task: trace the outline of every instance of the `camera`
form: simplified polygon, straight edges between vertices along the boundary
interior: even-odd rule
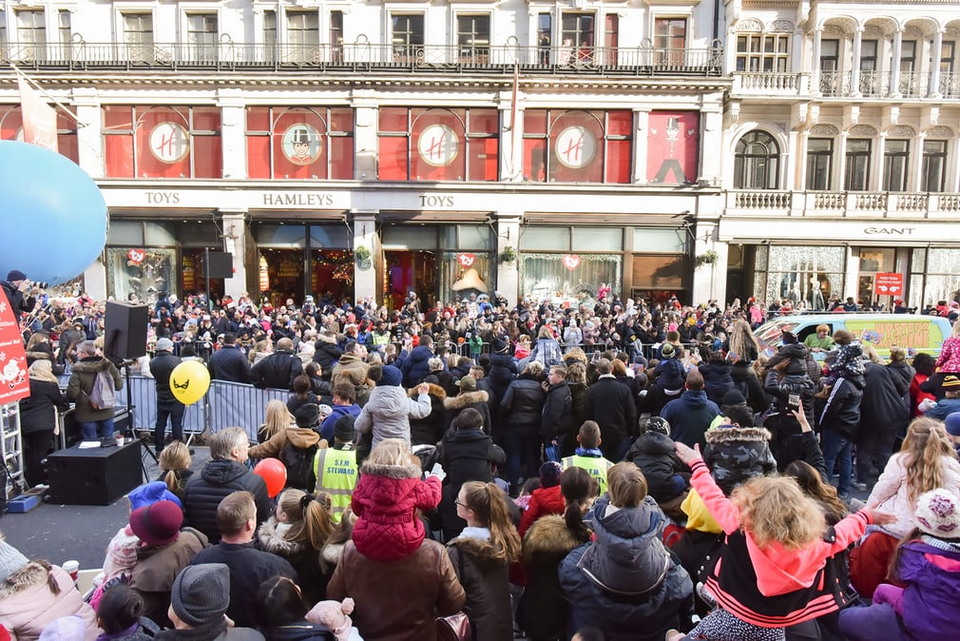
[[[35,288],[42,289],[46,289],[49,287],[49,283],[40,281],[31,281],[31,286]]]

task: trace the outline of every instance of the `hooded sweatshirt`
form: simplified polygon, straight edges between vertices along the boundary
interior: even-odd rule
[[[691,447],[698,443],[702,449],[705,445],[705,433],[714,418],[720,414],[720,410],[716,403],[708,399],[704,391],[686,390],[680,397],[666,404],[659,415],[671,424],[671,437],[674,441],[681,442]]]
[[[357,417],[355,427],[359,433],[373,432],[372,450],[385,438],[400,438],[410,443],[410,418],[424,418],[430,414],[432,407],[429,394],[419,395],[416,400],[408,398],[404,389],[398,386],[386,385],[379,385],[371,391],[369,399]]]

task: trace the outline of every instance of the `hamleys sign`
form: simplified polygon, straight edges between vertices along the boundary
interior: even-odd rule
[[[597,142],[595,137],[587,128],[580,126],[571,126],[562,130],[555,141],[555,152],[560,163],[569,168],[578,169],[585,167],[594,159],[597,149]]]

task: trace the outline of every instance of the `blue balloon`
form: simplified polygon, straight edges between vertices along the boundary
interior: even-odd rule
[[[0,141],[0,278],[5,278],[10,270],[16,269],[25,273],[30,280],[58,284],[71,280],[84,272],[102,252],[106,242],[108,220],[106,203],[95,182],[74,162],[58,153],[35,145],[13,141]]]

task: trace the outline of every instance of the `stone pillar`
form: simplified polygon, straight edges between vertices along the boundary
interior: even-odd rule
[[[79,166],[94,179],[103,178],[105,174],[105,168],[103,152],[101,103],[97,90],[91,87],[79,87],[72,90],[72,100],[76,110],[78,120],[77,129]]]
[[[725,293],[725,286],[727,266],[727,252],[728,248],[726,243],[720,243],[715,240],[718,229],[718,222],[714,220],[697,220],[694,247],[694,276],[690,303],[696,305],[714,298],[721,300]],[[708,252],[716,252],[716,258],[714,262],[705,262],[698,264],[698,260],[706,259]]]
[[[636,125],[636,133],[634,141],[634,173],[632,182],[642,184],[647,184],[647,168],[649,123],[650,109],[635,109],[634,114]]]
[[[862,51],[862,43],[863,27],[858,25],[854,34],[853,43],[851,77],[851,84],[850,91],[852,96],[857,97],[861,97],[860,82],[861,59]]]
[[[887,132],[881,131],[877,138],[877,149],[873,150],[873,158],[877,161],[871,163],[871,173],[866,191],[884,191],[883,179],[885,162],[885,144],[887,136]]]
[[[523,214],[516,212],[495,212],[497,240],[496,250],[497,272],[497,291],[508,301],[511,306],[518,302],[520,297],[519,280],[519,248],[520,226]],[[501,262],[499,259],[509,246],[516,257],[514,261]]]
[[[895,98],[901,97],[900,86],[900,67],[902,47],[902,40],[903,32],[902,28],[898,28],[895,32],[893,40],[892,60],[891,65],[889,96]]]
[[[859,257],[851,246],[845,246],[846,255],[845,264],[846,268],[844,276],[843,298],[844,300],[848,297],[853,297],[856,302],[859,288],[858,275],[859,277]]]
[[[708,180],[712,186],[719,186],[722,173],[722,162],[723,154],[719,152],[723,145],[723,118],[722,109],[718,107],[713,109],[704,109],[701,116],[702,128],[701,134],[700,175],[696,178]],[[721,99],[718,104],[723,104]]]
[[[372,90],[356,90],[353,94],[352,105],[355,111],[354,145],[356,150],[355,157],[355,179],[363,181],[375,181],[377,177],[377,151],[378,147],[377,134],[378,112],[376,98]]]
[[[820,83],[821,66],[820,63],[823,28],[819,27],[813,31],[812,56],[811,67],[811,90],[813,96],[821,96]]]
[[[941,98],[940,85],[940,77],[941,71],[940,66],[940,62],[942,54],[943,34],[942,30],[938,29],[935,33],[932,43],[930,83],[929,90],[929,96],[933,98]]]
[[[355,253],[359,247],[364,247],[368,250],[370,255],[369,262],[355,261],[354,268],[354,295],[355,301],[366,299],[376,302],[378,265],[380,252],[379,241],[376,231],[376,211],[353,211],[353,225],[354,229],[353,248]]]
[[[911,163],[908,159],[907,166],[908,170],[912,170],[908,176],[905,191],[912,192],[920,192],[923,185],[923,152],[926,133],[921,131],[912,142],[913,147],[910,151],[910,160],[917,159]]]
[[[845,181],[846,146],[848,135],[847,131],[842,131],[837,139],[837,147],[835,151],[834,173],[831,183],[834,191],[842,191],[846,190]]]
[[[253,244],[247,242],[247,237],[246,210],[221,209],[221,225],[224,243],[224,251],[232,253],[233,276],[224,280],[225,294],[229,295],[236,300],[248,291],[247,264],[256,272],[257,263]],[[246,260],[248,253],[253,254],[250,261]]]
[[[223,88],[218,90],[217,103],[221,110],[221,135],[222,175],[223,179],[241,179],[247,177],[245,127],[245,103],[240,89],[230,88]]]
[[[499,98],[499,112],[501,137],[500,152],[500,182],[518,183],[523,181],[523,142],[524,120],[523,109],[518,106],[516,112],[513,108],[512,91],[501,91]],[[518,90],[517,103],[522,104],[523,96]],[[517,123],[513,122],[515,112]]]

